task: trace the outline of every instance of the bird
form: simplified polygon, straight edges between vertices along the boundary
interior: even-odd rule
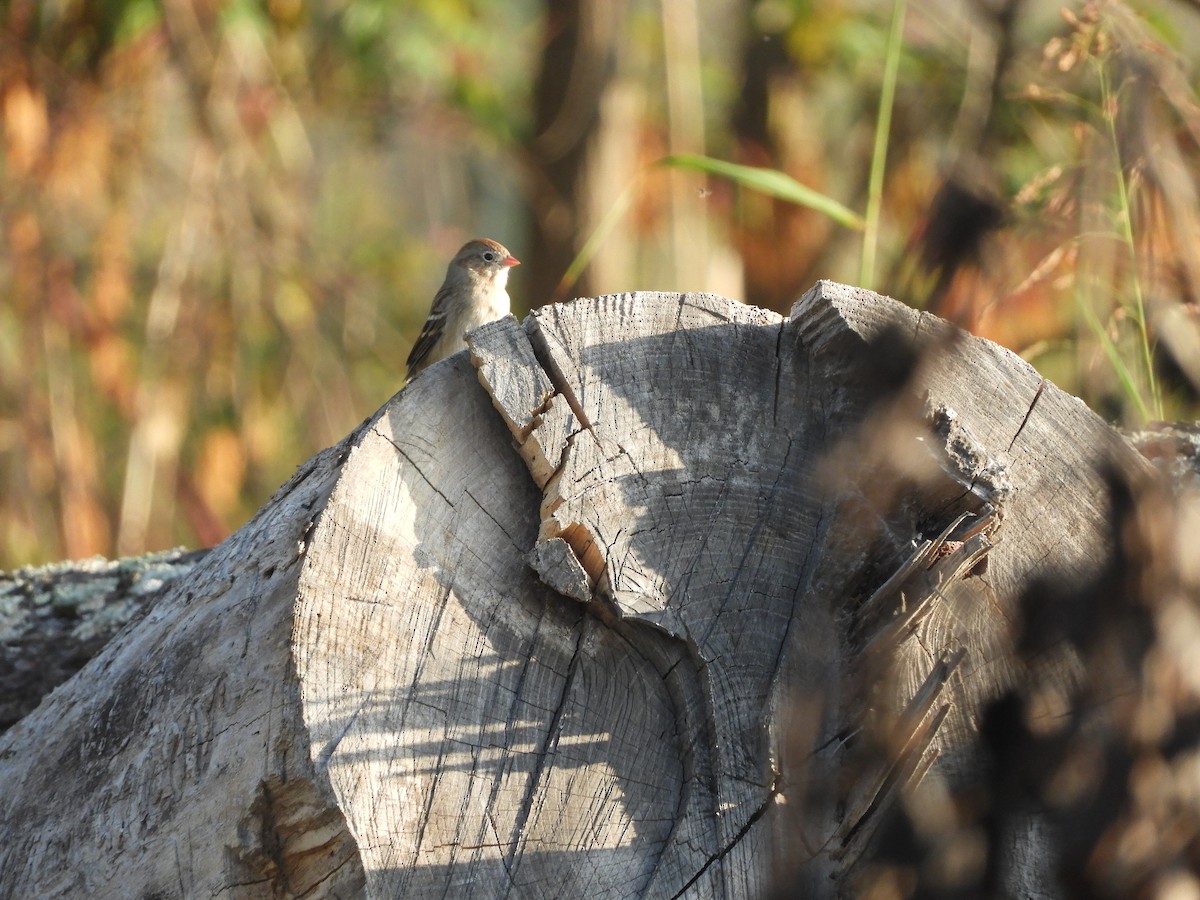
[[[466,332],[486,323],[497,320],[510,312],[511,301],[506,289],[509,271],[520,262],[503,246],[494,240],[481,238],[469,241],[459,250],[448,266],[444,281],[434,297],[429,315],[408,357],[406,383],[430,365],[464,348]]]

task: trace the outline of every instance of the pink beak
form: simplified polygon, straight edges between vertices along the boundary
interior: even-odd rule
[[[512,267],[516,266],[520,264],[519,260],[512,256],[513,255],[509,255],[502,260],[501,261],[501,265],[505,267]]]

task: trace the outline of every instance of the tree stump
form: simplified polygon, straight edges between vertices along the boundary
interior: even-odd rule
[[[785,318],[709,294],[624,294],[541,308],[521,324],[510,317],[469,335],[470,350],[429,369],[342,442],[308,461],[252,520],[202,560],[78,674],[0,739],[0,896],[181,896],[758,897],[773,889],[820,897],[853,892],[894,806],[913,791],[946,792],[982,767],[981,712],[1022,675],[1015,642],[1021,598],[1048,579],[1082,583],[1107,564],[1113,545],[1105,466],[1139,473],[1149,467],[1109,426],[1010,352],[870,292],[822,281]],[[1005,885],[1051,894],[1054,876],[1040,856],[1039,819],[1010,821],[1011,851],[998,863]],[[1069,684],[1080,661],[1067,650],[1042,660],[1049,680]]]

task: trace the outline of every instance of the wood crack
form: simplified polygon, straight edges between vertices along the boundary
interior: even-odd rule
[[[540,322],[534,317],[534,325],[529,334],[531,348],[538,363],[546,374],[557,393],[562,395],[573,413],[584,428],[591,433],[593,427],[580,402],[567,379],[554,362],[548,346],[549,338],[540,326]],[[593,438],[599,443],[599,439],[592,433]]]
[[[779,325],[777,329],[775,353],[775,369],[774,392],[772,402],[772,427],[778,427],[778,419],[780,390],[783,366],[782,354],[784,331],[788,320],[784,320]]]
[[[376,430],[376,433],[395,448],[397,452],[434,492],[449,506],[454,507],[454,502],[441,491],[421,470],[408,454],[389,436],[380,431]]]
[[[1041,397],[1046,385],[1046,380],[1041,377],[1037,388],[1028,408],[1021,423],[1009,444],[1007,450],[1011,452],[1017,440],[1029,421],[1031,416]]]
[[[769,810],[779,797],[778,783],[773,780],[766,798],[747,819],[744,824],[725,847],[721,848],[717,853],[712,854],[682,888],[672,895],[671,900],[676,900],[685,895],[688,891],[705,873],[712,865],[718,862],[730,853],[746,836],[754,826]]]
[[[508,530],[503,523],[498,520],[492,512],[488,509],[467,489],[464,493],[476,506],[476,507],[496,525],[499,531],[505,535],[516,548],[521,549],[518,543]]]
[[[582,646],[593,620],[586,617],[579,630],[559,699],[546,729],[546,741],[537,755],[537,760],[520,802],[513,826],[514,833],[520,835],[524,834],[544,772],[556,747],[561,728],[563,715],[576,679],[580,664]],[[523,842],[518,841],[513,844],[509,853],[505,854],[505,866],[512,878],[518,854],[523,846]]]

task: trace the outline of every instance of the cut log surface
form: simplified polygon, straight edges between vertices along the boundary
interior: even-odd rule
[[[1010,638],[1020,596],[1038,578],[1083,579],[1103,563],[1109,542],[1101,463],[1145,467],[1135,451],[1093,414],[1010,352],[868,292],[822,281],[784,318],[709,294],[625,294],[544,307],[521,324],[510,317],[468,335],[469,350],[429,369],[339,445],[312,459],[251,522],[210,554],[148,614],[0,740],[0,896],[189,896],[754,897],[782,882],[815,897],[843,892],[890,794],[925,777],[948,779],[978,763],[976,713],[1013,678]],[[897,769],[846,776],[845,740],[874,709],[894,711],[905,749]],[[1035,892],[1043,872],[1012,876]]]

